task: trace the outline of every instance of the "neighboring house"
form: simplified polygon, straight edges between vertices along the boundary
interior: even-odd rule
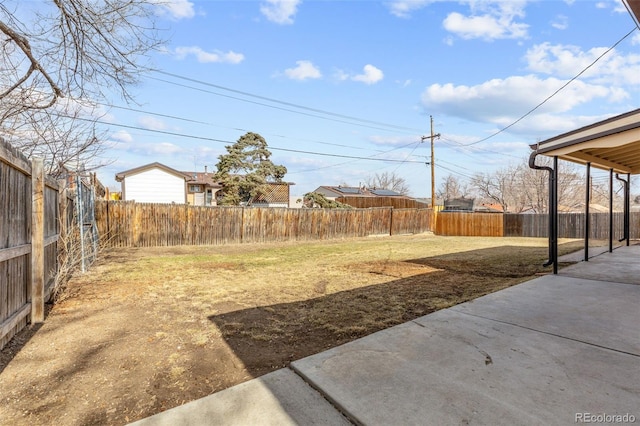
[[[122,172],[116,174],[116,181],[121,183],[121,192],[123,201],[131,201],[151,203],[174,203],[183,204],[187,202],[186,182],[190,179],[189,175],[171,168],[160,163],[155,162],[143,166]]]
[[[474,210],[475,199],[471,198],[456,198],[452,199],[448,199],[444,201],[444,212],[458,211],[465,212],[473,212]]]
[[[187,204],[199,206],[215,206],[223,191],[223,186],[214,179],[214,173],[209,173],[206,168],[204,172],[180,171],[171,168],[160,163],[156,162],[116,174],[116,181],[121,182],[121,188],[122,200],[153,203],[168,203]],[[254,202],[251,206],[260,207],[289,207],[289,190],[291,183],[270,183],[271,190]]]
[[[425,208],[429,206],[417,200],[392,190],[362,187],[340,186],[321,186],[312,192],[324,195],[327,199],[336,201],[358,208],[381,207],[408,208]]]
[[[323,194],[327,199],[334,200],[341,197],[400,197],[409,198],[397,192],[385,189],[381,189],[361,187],[340,186],[321,186],[312,192]]]
[[[207,167],[205,166],[205,172],[194,172],[186,171],[182,173],[190,177],[187,183],[187,202],[192,205],[203,206],[213,206],[217,205],[217,193],[222,189],[222,185],[214,179],[214,174],[207,171]]]
[[[504,210],[502,205],[495,203],[480,203],[479,205],[475,205],[474,208],[474,212],[487,213],[504,213]]]

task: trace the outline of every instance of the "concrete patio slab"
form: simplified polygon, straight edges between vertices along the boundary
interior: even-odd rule
[[[590,259],[586,262],[581,262],[564,268],[559,271],[559,275],[596,280],[632,284],[640,284],[640,245],[635,245],[618,247],[611,253],[606,252]]]
[[[455,311],[515,325],[588,343],[640,356],[640,329],[637,325],[640,321],[640,286],[588,280],[556,275],[547,275],[451,308]],[[421,323],[429,318],[424,317],[416,321]]]
[[[157,426],[218,425],[236,425],[240,426],[253,425],[350,425],[351,423],[334,408],[315,390],[289,369],[281,369],[258,378],[141,420],[131,424],[138,426]]]
[[[420,321],[403,324],[313,356],[292,363],[292,368],[320,391],[356,423],[370,425],[401,424],[405,425],[502,424],[547,424],[573,424],[580,413],[632,414],[639,419],[640,381],[639,357],[492,320],[476,317],[449,309],[423,317]]]

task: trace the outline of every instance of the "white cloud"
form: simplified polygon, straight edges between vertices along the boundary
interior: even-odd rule
[[[177,47],[174,52],[175,58],[181,60],[185,58],[189,55],[195,56],[197,61],[201,63],[225,63],[238,64],[244,60],[244,54],[233,52],[234,51],[222,52],[216,49],[212,52],[207,52],[196,46],[190,46],[188,47]]]
[[[583,52],[578,46],[564,45],[553,45],[549,43],[543,43],[534,46],[527,51],[524,58],[526,60],[528,69],[535,72],[552,75],[562,78],[572,78],[584,70],[608,49],[604,47],[596,47]],[[616,85],[621,86],[640,85],[640,74],[637,70],[640,66],[640,54],[633,53],[626,55],[620,54],[613,50],[604,56],[579,77],[584,80],[586,79],[594,83]]]
[[[290,68],[285,70],[285,74],[288,78],[301,81],[309,79],[318,79],[322,77],[320,70],[310,61],[305,60],[296,61],[297,66],[294,68]]]
[[[528,0],[485,0],[481,1],[471,0],[461,0],[460,3],[469,5],[470,13],[468,16],[458,12],[452,12],[443,20],[443,25],[446,30],[464,39],[471,39],[480,38],[485,40],[526,38],[529,26],[521,22],[516,22],[517,18],[525,18],[524,10]],[[393,0],[387,4],[391,14],[401,18],[409,18],[413,12],[436,2],[445,0]],[[445,39],[445,44],[452,44],[451,40]]]
[[[569,21],[567,16],[563,15],[559,15],[555,17],[555,19],[551,22],[551,26],[555,28],[560,30],[564,30],[568,28],[569,24]]]
[[[487,40],[525,38],[527,34],[528,25],[523,23],[516,23],[503,17],[499,17],[487,15],[467,17],[455,12],[448,15],[443,22],[445,29],[455,34],[464,39],[474,39],[479,38]]]
[[[508,77],[504,79],[494,79],[475,86],[471,86],[447,84],[434,84],[428,87],[422,94],[422,102],[431,111],[436,110],[449,115],[483,123],[489,122],[501,126],[508,125],[552,94],[566,82],[555,78],[541,79],[534,75]],[[538,109],[532,116],[537,117],[543,114],[557,114],[567,112],[580,105],[598,98],[602,99],[615,95],[608,86],[588,84],[578,80],[566,87],[560,94],[555,96]],[[534,122],[538,125],[543,123],[537,118]]]
[[[191,18],[195,16],[194,5],[193,3],[187,0],[152,0],[152,3],[154,3],[158,6],[160,15],[169,15],[173,19],[177,20]]]
[[[362,82],[369,85],[374,84],[380,81],[384,78],[384,74],[381,70],[370,64],[364,66],[362,75],[361,73],[350,78],[354,81]]]
[[[270,21],[279,24],[293,24],[293,17],[297,12],[298,7],[302,0],[266,0],[266,2],[262,3],[260,7],[261,13]]]
[[[184,152],[185,150],[184,148],[174,144],[166,142],[161,143],[147,144],[144,149],[147,153],[157,155],[172,155]]]
[[[343,71],[344,70],[336,69],[333,75],[336,80],[341,81],[345,81],[349,79],[350,78],[349,74]]]
[[[464,39],[482,39],[490,41],[497,39],[518,39],[527,37],[528,25],[516,20],[525,16],[524,10],[526,5],[526,0],[514,0],[510,1],[470,1],[470,15],[466,16],[457,12],[450,13],[443,22],[444,28]]]
[[[420,9],[424,7],[434,0],[396,0],[388,3],[389,11],[395,16],[402,18],[409,18],[412,12],[416,10]]]
[[[115,141],[127,143],[129,143],[133,142],[133,138],[130,133],[125,130],[119,130],[117,131],[111,135],[111,139]]]
[[[165,130],[167,127],[164,122],[156,118],[149,116],[141,116],[138,120],[139,124],[146,129],[153,130]]]

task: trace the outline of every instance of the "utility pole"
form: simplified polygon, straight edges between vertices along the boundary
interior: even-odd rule
[[[431,145],[431,158],[429,163],[431,167],[431,208],[435,213],[435,172],[434,149],[434,138],[439,138],[441,134],[434,134],[433,122],[433,118],[434,117],[430,116],[430,136],[422,136],[421,139],[423,143],[425,139],[430,139]]]

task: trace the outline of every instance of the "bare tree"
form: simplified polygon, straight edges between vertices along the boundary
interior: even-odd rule
[[[515,176],[513,166],[508,168],[498,170],[492,173],[476,173],[471,181],[473,186],[480,196],[493,202],[501,205],[504,211],[521,211],[515,206],[519,204],[515,196],[517,193],[517,181]]]
[[[160,46],[161,41],[155,28],[154,19],[155,2],[144,0],[111,0],[107,2],[84,0],[57,0],[30,2],[6,0],[0,4],[0,101],[0,132],[16,146],[29,150],[42,141],[46,133],[51,133],[66,120],[76,123],[88,105],[90,111],[96,111],[94,102],[106,100],[115,92],[127,101],[131,99],[129,89],[148,68],[144,64],[147,53]],[[81,125],[65,123],[63,134],[55,135],[57,140],[48,139],[49,147],[39,150],[54,153],[45,159],[53,168],[58,160],[69,155],[69,145],[86,145],[77,151],[87,155],[86,144],[95,145],[103,142],[92,128],[90,113],[83,118],[90,120]],[[68,102],[62,107],[58,106],[63,98]],[[59,148],[52,146],[56,143],[62,144]]]
[[[468,184],[463,182],[454,175],[449,174],[444,180],[441,184],[437,192],[437,196],[443,199],[448,200],[459,198],[470,198],[471,194],[470,189]]]
[[[29,157],[37,157],[46,159],[45,170],[47,174],[56,178],[63,178],[68,170],[84,171],[89,172],[108,164],[108,160],[104,159],[104,152],[108,146],[103,142],[106,138],[104,132],[98,130],[95,124],[96,113],[77,104],[73,104],[67,108],[58,108],[59,105],[51,107],[48,111],[32,110],[11,118],[6,121],[11,131],[12,143],[20,148],[23,153]]]
[[[408,195],[410,191],[405,179],[394,173],[384,172],[380,173],[377,173],[373,176],[369,176],[365,181],[365,185],[370,188],[385,189],[394,191],[403,195]]]
[[[549,184],[547,171],[530,169],[526,160],[519,164],[509,166],[490,173],[480,173],[475,175],[471,183],[474,189],[484,198],[500,204],[506,211],[517,213],[527,210],[537,213],[548,213]],[[558,164],[558,202],[561,206],[572,210],[584,208],[585,196],[585,174],[578,164],[563,161]],[[591,203],[607,204],[609,199],[608,184],[594,183],[591,186]],[[546,157],[538,157],[537,164],[543,166],[551,166],[553,159]],[[618,197],[614,195],[614,205],[618,206],[620,202]]]

